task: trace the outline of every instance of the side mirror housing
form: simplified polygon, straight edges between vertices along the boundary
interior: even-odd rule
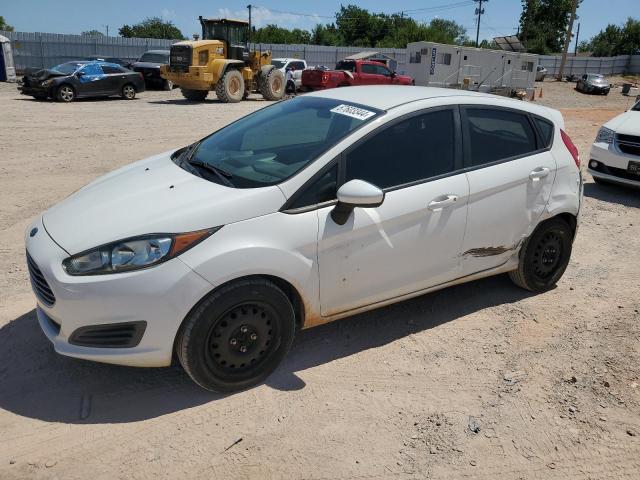
[[[85,75],[85,73],[81,71],[79,71],[74,74],[78,77],[81,77]]]
[[[383,203],[385,195],[381,189],[374,185],[362,180],[354,179],[342,185],[337,192],[338,203],[331,212],[331,216],[335,223],[339,225],[344,225],[355,207],[366,208],[372,208],[380,206]]]

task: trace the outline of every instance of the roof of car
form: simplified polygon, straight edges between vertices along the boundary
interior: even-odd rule
[[[455,97],[466,97],[485,98],[490,103],[505,103],[512,104],[514,108],[546,116],[558,117],[555,113],[550,115],[552,109],[536,104],[485,93],[446,88],[396,85],[373,85],[371,86],[359,86],[344,88],[337,88],[309,93],[305,96],[314,96],[356,103],[382,110],[387,110],[408,103],[432,98]]]

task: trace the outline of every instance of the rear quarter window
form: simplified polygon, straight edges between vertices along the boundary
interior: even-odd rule
[[[537,126],[541,136],[543,145],[541,147],[547,148],[551,145],[553,137],[554,127],[553,123],[538,117],[534,117],[534,120]]]

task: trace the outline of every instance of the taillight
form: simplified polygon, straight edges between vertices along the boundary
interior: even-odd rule
[[[568,135],[564,130],[560,130],[562,139],[566,147],[571,154],[575,162],[577,167],[580,168],[580,159],[578,150]]]
[[[329,78],[329,75],[327,73],[323,73],[322,76],[322,83],[324,83],[328,82]]]

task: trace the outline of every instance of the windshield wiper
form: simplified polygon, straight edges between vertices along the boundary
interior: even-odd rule
[[[235,188],[234,184],[230,180],[228,180],[234,176],[230,173],[220,168],[204,162],[197,160],[193,160],[187,159],[186,162],[189,166],[199,167],[216,175],[225,185]]]

